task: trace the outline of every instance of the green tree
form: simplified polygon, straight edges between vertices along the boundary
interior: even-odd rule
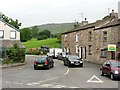
[[[39,27],[36,26],[32,27],[31,32],[32,30],[32,36],[33,38],[37,38],[39,29],[37,28]]]
[[[49,37],[50,39],[51,33],[49,30],[44,30],[40,32],[39,32],[38,36],[42,36],[46,35],[48,39]]]
[[[21,42],[26,42],[27,40],[31,40],[32,38],[32,33],[30,29],[28,28],[24,28],[20,30],[20,36]]]
[[[21,22],[20,24],[16,18],[16,20],[12,20],[14,19],[8,17],[5,15],[1,13],[0,14],[0,18],[1,18],[6,22],[10,24],[16,28],[17,28],[18,30],[21,25]]]

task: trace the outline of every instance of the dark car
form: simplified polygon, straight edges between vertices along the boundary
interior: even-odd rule
[[[42,57],[37,57],[35,61],[34,62],[34,69],[36,70],[40,68],[44,68],[49,69],[53,67],[54,67],[54,63],[53,59],[47,56],[40,56]]]
[[[64,52],[60,53],[58,53],[58,57],[57,55],[58,59],[59,60],[63,60],[63,59],[66,55],[66,53]]]
[[[101,71],[101,76],[105,75],[103,74],[109,75],[112,80],[116,79],[120,79],[120,61],[114,60],[107,60],[107,62],[106,60],[100,69]]]
[[[83,63],[82,59],[81,59],[76,55],[67,55],[63,60],[65,66],[71,67],[72,66],[79,66],[83,67]]]

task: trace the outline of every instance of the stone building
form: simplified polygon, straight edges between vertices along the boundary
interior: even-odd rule
[[[82,27],[76,28],[70,31],[62,33],[62,45],[63,51],[72,54],[76,54],[81,58],[86,61],[97,63],[101,63],[105,61],[107,59],[118,59],[120,53],[119,53],[120,35],[120,21],[118,20],[118,16],[112,9],[112,13],[108,16],[107,16],[101,20],[97,20],[96,22],[88,24],[83,25]],[[117,51],[115,52],[108,52],[107,49],[108,44],[113,44],[117,45]],[[86,19],[85,20],[86,22]]]

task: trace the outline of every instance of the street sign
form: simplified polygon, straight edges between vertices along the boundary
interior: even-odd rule
[[[114,44],[108,44],[108,51],[116,51],[116,45]]]

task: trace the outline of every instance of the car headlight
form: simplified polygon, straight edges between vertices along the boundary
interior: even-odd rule
[[[116,70],[115,69],[115,74],[119,74],[120,73]]]
[[[73,64],[75,62],[70,62]]]
[[[83,63],[81,60],[80,63]]]

